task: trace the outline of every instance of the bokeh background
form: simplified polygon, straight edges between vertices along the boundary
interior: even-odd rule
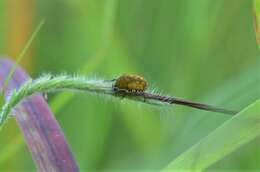
[[[259,52],[256,41],[253,20],[253,3],[249,0],[220,0],[214,1],[202,0],[55,0],[0,0],[0,54],[15,59],[38,23],[44,19],[45,23],[26,55],[21,64],[28,72],[34,78],[44,73],[51,73],[58,74],[63,73],[76,74],[111,79],[122,74],[135,73],[142,75],[147,79],[152,87],[163,93],[192,100],[220,106],[227,108],[240,110],[259,98]],[[221,114],[201,111],[179,106],[159,108],[124,100],[112,99],[81,93],[61,93],[49,95],[48,101],[70,144],[81,171],[132,170],[156,170],[165,167],[168,163],[215,129],[231,116]],[[10,120],[0,134],[0,171],[35,171],[35,167],[14,120]],[[258,139],[244,146],[210,167],[207,171],[216,170],[225,170],[232,171],[260,169],[260,151]]]

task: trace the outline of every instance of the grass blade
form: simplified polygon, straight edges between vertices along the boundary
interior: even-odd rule
[[[237,149],[243,145],[247,143],[260,136],[260,99],[254,103],[250,105],[235,116],[226,122],[196,144],[187,151],[182,154],[174,160],[164,169],[162,171],[180,170],[195,171],[203,171],[211,165]]]
[[[0,96],[0,106],[1,108],[4,103],[4,99],[5,99],[4,97],[5,91],[8,85],[8,83],[12,77],[18,65],[21,61],[23,58],[25,54],[29,48],[32,42],[35,38],[39,32],[42,27],[44,23],[44,20],[42,20],[38,25],[32,34],[29,39],[26,43],[26,44],[19,55],[18,56],[7,77],[4,82],[3,89],[1,89]],[[0,132],[2,128],[3,127],[0,127]]]
[[[44,23],[44,20],[42,20],[38,25],[30,37],[25,46],[22,50],[20,54],[18,56],[9,74],[8,75],[7,79],[5,80],[4,85],[3,91],[5,91],[6,88],[10,79],[12,78],[12,76],[16,69],[18,64],[20,63],[23,58],[25,54],[29,48],[32,42],[35,38],[42,27]]]

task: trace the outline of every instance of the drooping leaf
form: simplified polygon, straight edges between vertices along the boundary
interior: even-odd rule
[[[30,152],[38,170],[39,171],[78,171],[78,168],[68,144],[58,123],[54,117],[43,97],[39,94],[31,96],[27,98],[20,104],[15,107],[12,112],[14,117],[22,132],[27,145]],[[5,97],[6,99],[8,97],[9,93],[15,89],[18,89],[25,81],[29,79],[27,75],[22,69],[17,66],[6,88]],[[0,88],[3,88],[5,80],[8,76],[13,67],[13,63],[6,59],[0,59],[0,77],[4,79],[0,81]]]

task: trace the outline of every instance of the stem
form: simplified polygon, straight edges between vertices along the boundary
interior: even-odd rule
[[[73,90],[86,91],[94,93],[101,94],[130,99],[148,104],[159,105],[173,104],[177,104],[191,107],[203,110],[222,113],[226,114],[230,114],[235,115],[237,112],[220,108],[219,108],[204,104],[192,102],[187,100],[179,99],[167,96],[159,95],[154,93],[144,92],[128,92],[124,90],[115,91],[113,86],[116,80],[91,80],[85,77],[74,77],[65,75],[61,76],[55,76],[47,75],[34,80],[29,80],[17,90],[13,90],[2,108],[0,115],[0,127],[5,122],[12,108],[16,106],[22,99],[35,93],[42,93],[46,92],[57,91],[66,89]]]
[[[41,93],[48,92],[57,91],[65,89],[76,90],[87,91],[95,93],[106,94],[111,94],[113,93],[112,84],[114,83],[110,82],[101,80],[91,80],[84,77],[74,77],[65,75],[61,76],[56,76],[54,77],[50,75],[46,75],[35,80],[29,80],[22,85],[18,90],[13,90],[5,103],[2,108],[2,110],[0,114],[0,126],[5,122],[9,114],[13,107],[15,107],[22,99],[35,93]]]
[[[144,93],[144,97],[147,97],[155,99],[159,101],[165,102],[171,104],[175,104],[187,106],[198,109],[214,112],[217,112],[227,114],[234,115],[238,113],[238,111],[229,110],[204,104],[200,103],[194,102],[191,101],[178,98],[168,97],[157,95],[153,95],[148,93]]]

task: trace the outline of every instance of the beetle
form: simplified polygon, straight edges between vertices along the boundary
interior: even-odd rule
[[[144,92],[148,86],[148,82],[141,76],[133,74],[126,74],[128,75],[123,75],[117,78],[115,82],[114,87],[113,85],[115,91],[119,91],[134,92]]]

